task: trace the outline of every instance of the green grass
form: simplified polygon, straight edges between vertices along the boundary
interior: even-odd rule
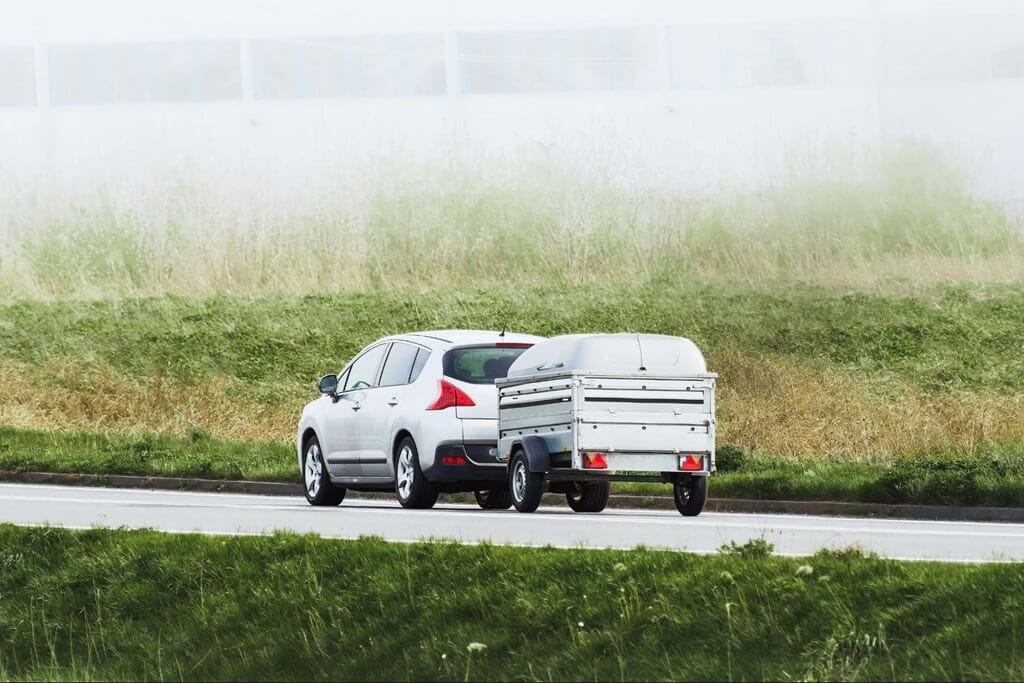
[[[113,301],[22,302],[0,306],[0,357],[29,367],[86,366],[99,362],[130,375],[157,375],[191,382],[222,375],[252,383],[257,400],[262,388],[284,383],[312,384],[317,376],[337,369],[361,347],[383,335],[419,329],[456,328],[508,329],[545,335],[595,331],[631,330],[688,336],[706,351],[712,362],[723,349],[773,353],[811,364],[910,382],[930,391],[976,388],[1016,394],[1024,384],[1024,356],[1019,335],[1024,327],[1024,286],[936,286],[903,296],[866,293],[839,295],[815,286],[781,286],[762,292],[669,279],[643,285],[507,288],[296,296],[184,298],[168,297]]]
[[[860,460],[779,458],[761,455],[744,455],[740,462],[733,447],[719,447],[719,457],[723,467],[711,480],[710,496],[724,498],[750,498],[768,500],[820,500],[857,502],[1024,506],[1024,445],[1009,444],[978,451],[970,455],[937,452],[889,461],[865,458]],[[292,446],[284,444],[231,442],[212,438],[200,432],[184,438],[148,434],[131,435],[72,432],[61,433],[0,427],[0,470],[193,477],[238,480],[298,482],[299,474]],[[669,485],[620,483],[613,486],[613,493],[671,496]]]
[[[886,561],[848,552],[825,552],[799,560],[767,556],[768,544],[756,541],[709,557],[667,552],[533,549],[445,544],[390,545],[377,540],[337,541],[291,535],[227,538],[121,531],[0,528],[0,679],[157,680],[640,680],[875,680],[1020,679],[1024,674],[1020,643],[1024,571],[1018,565],[950,565]]]
[[[18,472],[34,471],[103,474],[117,474],[264,481],[300,481],[294,447],[285,444],[232,442],[212,438],[198,430],[185,438],[151,434],[128,434],[84,432],[56,432],[0,427],[0,468]]]

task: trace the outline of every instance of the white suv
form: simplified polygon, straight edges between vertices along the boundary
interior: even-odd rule
[[[338,374],[322,377],[318,385],[323,395],[304,407],[297,430],[297,453],[308,502],[313,505],[338,505],[348,490],[395,490],[401,506],[409,508],[430,508],[440,492],[474,491],[479,505],[486,509],[507,509],[511,504],[505,465],[496,459],[497,425],[497,393],[493,381],[506,375],[513,360],[542,337],[484,331],[447,330],[412,333],[387,337],[368,346]]]

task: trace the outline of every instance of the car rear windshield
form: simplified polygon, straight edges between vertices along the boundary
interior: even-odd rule
[[[447,351],[443,357],[443,371],[446,376],[468,383],[479,384],[493,384],[496,379],[506,377],[510,366],[530,345],[525,345],[479,346],[457,348]]]

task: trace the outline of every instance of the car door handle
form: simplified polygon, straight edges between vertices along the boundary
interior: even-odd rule
[[[398,401],[397,397],[393,397],[388,401],[388,405],[393,407],[397,405]]]
[[[353,411],[357,411],[361,408],[361,404],[358,402],[354,402],[351,407]]]

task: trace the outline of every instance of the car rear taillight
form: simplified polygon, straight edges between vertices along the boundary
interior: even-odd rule
[[[607,469],[608,466],[606,457],[604,453],[596,452],[592,453],[584,453],[583,464],[583,469]]]
[[[532,343],[514,342],[499,342],[495,344],[495,348],[530,348],[534,345]]]
[[[442,456],[441,461],[443,465],[461,466],[466,464],[466,459],[462,456],[450,456]]]
[[[426,408],[427,411],[442,410],[451,407],[471,407],[476,405],[470,396],[460,389],[446,380],[442,379],[439,382],[439,394],[435,401]]]
[[[702,471],[705,469],[704,464],[704,456],[702,455],[689,454],[680,456],[679,469],[683,471]]]

